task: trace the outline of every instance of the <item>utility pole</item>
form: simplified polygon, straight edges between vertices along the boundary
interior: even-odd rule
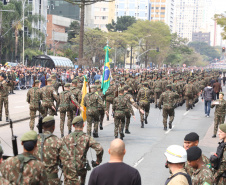
[[[2,61],[2,9],[0,9],[0,64]]]
[[[130,69],[132,69],[132,51],[133,53],[132,49],[133,49],[131,45],[131,50],[130,63]]]
[[[25,38],[24,29],[24,18],[25,4],[26,0],[23,0],[23,8],[22,6],[23,10],[23,51],[22,58],[23,66],[25,64],[24,59],[24,49],[25,41],[24,36]]]

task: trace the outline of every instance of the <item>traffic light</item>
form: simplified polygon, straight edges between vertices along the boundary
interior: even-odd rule
[[[225,52],[225,47],[222,47],[222,53]]]
[[[159,52],[159,47],[157,47],[156,50],[156,52]]]

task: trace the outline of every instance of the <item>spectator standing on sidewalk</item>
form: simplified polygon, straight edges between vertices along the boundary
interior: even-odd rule
[[[211,88],[211,83],[208,83],[207,87],[204,88],[203,95],[205,106],[205,117],[209,117],[210,113],[210,109],[211,103],[214,98],[214,92],[212,86]]]
[[[216,96],[216,97],[213,98],[218,99],[219,99],[219,92],[222,92],[221,82],[220,84],[217,80],[213,85],[213,89]]]

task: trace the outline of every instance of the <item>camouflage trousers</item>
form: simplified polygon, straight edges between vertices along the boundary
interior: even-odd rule
[[[70,110],[65,111],[67,110],[63,111],[60,111],[60,128],[61,134],[64,134],[64,127],[66,112],[67,114],[67,118],[68,118],[67,122],[68,130],[71,130],[72,128],[72,111]]]
[[[98,127],[99,115],[100,114],[96,113],[91,115],[86,115],[87,117],[87,135],[90,135],[91,137],[92,123],[94,123],[94,131],[92,132],[98,133]]]
[[[99,112],[99,121],[102,125],[104,117],[105,114],[104,109],[100,109],[98,110]]]
[[[39,111],[39,108],[31,107],[30,105],[30,121],[29,125],[31,130],[35,130],[34,129],[35,122],[36,112]],[[40,113],[43,118],[45,117],[43,116],[44,114],[44,110],[42,106],[40,108]]]
[[[148,117],[150,108],[150,103],[146,101],[140,101],[139,104],[140,108],[145,111],[145,119]],[[140,114],[140,119],[142,123],[144,120],[144,114],[142,114],[139,110]]]
[[[110,104],[113,104],[113,99],[112,101],[108,100],[106,100],[106,110],[109,114]]]
[[[168,115],[170,118],[169,123],[172,123],[174,119],[175,114],[174,109],[175,108],[166,108],[168,109],[164,108],[163,109],[163,114],[162,112],[163,118],[163,123],[164,127],[167,127],[167,121]]]
[[[48,179],[48,185],[60,185],[61,183],[60,179],[58,178],[54,178],[56,179]]]
[[[7,118],[9,116],[8,105],[8,96],[4,97],[0,97],[0,117],[2,117],[2,113],[3,105],[4,103],[5,110],[5,114]]]
[[[193,103],[193,97],[191,96],[185,96],[186,104],[186,108],[189,109],[191,107],[188,105],[192,105]]]
[[[122,134],[123,132],[123,131],[125,124],[125,113],[122,111],[115,111],[114,118],[114,122],[115,126],[114,131],[114,136],[117,137],[118,137],[118,133]]]
[[[43,117],[46,117],[49,113],[49,116],[54,116],[55,111],[50,107],[52,106],[44,105],[43,106],[44,112]]]
[[[161,94],[163,93],[161,92],[154,92],[155,104],[156,106],[158,104],[157,100],[159,99]]]
[[[218,134],[217,133],[218,127],[220,124],[224,124],[225,119],[225,115],[221,115],[215,114],[214,117],[214,135]]]
[[[85,185],[86,176],[87,174],[87,170],[83,170],[85,169],[81,170],[80,169],[79,173],[81,184],[81,185]]]
[[[125,129],[129,129],[130,119],[131,119],[131,115],[129,111],[126,111],[125,113],[126,119],[125,123],[126,121],[125,125]]]
[[[225,185],[226,183],[226,178],[222,177],[220,177],[218,181],[219,182],[215,184],[217,185]]]

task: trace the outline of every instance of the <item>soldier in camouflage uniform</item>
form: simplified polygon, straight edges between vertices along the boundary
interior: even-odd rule
[[[171,91],[171,85],[167,85],[166,90],[167,88],[167,91],[161,94],[158,107],[159,107],[160,110],[163,102],[163,111],[162,116],[163,114],[163,120],[164,130],[167,130],[167,120],[168,116],[170,117],[169,124],[169,129],[172,129],[172,123],[174,119],[175,115],[175,110],[174,112],[175,107],[174,106],[176,101],[175,100],[180,96],[175,92]]]
[[[58,105],[59,99],[59,98],[54,88],[51,84],[52,84],[52,81],[49,77],[47,80],[47,86],[42,87],[41,89],[41,93],[42,105],[44,109],[44,115],[42,116],[46,117],[48,113],[48,109],[49,111],[49,115],[54,116],[52,115],[56,115],[57,108],[56,108],[54,104],[54,99]]]
[[[123,129],[124,131],[125,119],[125,111],[128,110],[133,116],[135,120],[134,112],[130,103],[127,101],[126,100],[124,96],[124,88],[120,88],[118,97],[117,97],[113,100],[113,104],[112,109],[114,113],[114,124],[115,122],[114,134],[115,138],[118,138],[118,133],[120,133],[120,139],[124,140],[123,139],[124,135]]]
[[[197,133],[193,132],[192,132],[188,134],[187,134],[184,139],[184,146],[185,150],[187,150],[193,146],[198,146],[199,142],[199,135]],[[187,172],[191,177],[194,171],[193,167],[192,167],[187,163],[189,162],[186,162],[184,167],[186,172]],[[207,168],[208,168],[212,169],[211,168],[210,160],[203,154],[202,155],[202,159]]]
[[[124,89],[124,97],[126,100],[127,101],[137,109],[143,113],[144,115],[144,112],[137,104],[134,100],[132,95],[130,95],[132,94],[128,92],[129,88],[129,86],[125,86]],[[131,115],[129,110],[127,109],[125,110],[126,120],[125,133],[130,134],[129,127]],[[131,90],[132,92],[132,87]]]
[[[188,163],[194,170],[194,171],[191,177],[192,179],[192,184],[195,185],[213,185],[214,181],[213,175],[211,170],[206,166],[202,159],[202,151],[199,147],[195,146],[193,146],[187,150],[187,155]]]
[[[54,88],[57,94],[58,94],[59,85],[60,87],[61,85],[62,84],[57,81],[57,77],[56,74],[52,74],[51,77],[52,81],[52,85]]]
[[[100,128],[100,130],[103,130],[103,123],[105,112],[104,113],[104,108],[103,107],[99,105],[98,109],[99,113]],[[104,95],[101,88],[101,85],[98,85],[97,88],[97,94],[102,98],[100,99],[104,100]]]
[[[141,112],[143,111],[140,111],[141,128],[144,128],[144,120],[146,125],[147,123],[148,125],[147,119],[149,114],[150,106],[150,98],[151,92],[148,88],[148,84],[149,83],[145,82],[144,81],[143,86],[138,92],[137,98],[137,102],[139,102],[139,105],[141,109],[145,111],[145,116],[144,118],[144,113]]]
[[[86,107],[87,125],[87,134],[91,136],[92,125],[93,121],[94,123],[93,137],[99,137],[98,134],[98,129],[99,113],[98,108],[104,108],[104,104],[103,101],[99,95],[95,93],[97,88],[95,85],[91,87],[91,93],[87,93],[84,98],[84,106]]]
[[[115,96],[114,92],[115,93],[116,88],[114,84],[114,81],[112,80],[111,79],[110,86],[106,92],[105,91],[106,103],[106,110],[109,114],[110,104],[113,104],[113,101]],[[107,119],[109,122],[109,115],[107,115]]]
[[[10,183],[8,180],[0,176],[0,184],[3,185],[9,185]],[[3,158],[2,160],[3,150],[1,144],[0,147],[0,165],[1,165]]]
[[[62,141],[57,136],[53,135],[53,133],[55,129],[55,121],[53,116],[48,116],[43,119],[43,123],[42,127],[44,132],[38,135],[37,140],[37,146],[34,150],[33,155],[40,161],[44,164],[47,173],[48,183],[50,185],[58,185],[60,184],[60,180],[58,177],[58,173],[59,169],[58,167],[60,163],[60,158],[63,164],[65,160],[61,158],[60,154],[62,145]]]
[[[216,108],[214,114],[214,133],[212,137],[215,138],[217,133],[218,127],[220,124],[224,124],[226,112],[226,101],[222,98],[224,97],[224,93],[220,92],[219,95],[219,100],[214,101],[211,106],[211,108],[215,107],[216,105]]]
[[[62,144],[63,152],[69,154],[71,163],[72,164],[76,167],[76,171],[72,168],[68,168],[64,169],[64,176],[66,184],[66,185],[73,184],[78,185],[74,182],[77,182],[77,177],[80,176],[81,178],[81,185],[85,185],[85,180],[87,172],[87,170],[90,170],[90,166],[86,165],[88,161],[87,162],[86,156],[89,149],[90,148],[94,149],[96,152],[96,156],[97,160],[93,162],[95,165],[99,165],[102,161],[103,151],[103,149],[99,143],[95,141],[93,137],[86,135],[83,131],[84,124],[82,116],[78,116],[73,119],[72,123],[74,128],[75,128],[75,131],[63,138]]]
[[[188,111],[191,107],[192,109],[193,99],[194,94],[193,94],[195,90],[194,91],[194,87],[191,82],[193,80],[189,79],[191,80],[188,80],[188,84],[185,85],[183,90],[184,92],[186,103],[186,111]]]
[[[34,130],[35,119],[36,115],[36,111],[39,111],[42,115],[44,114],[44,110],[42,106],[41,107],[40,97],[39,80],[36,80],[35,82],[35,86],[30,89],[29,90],[27,93],[27,102],[31,105],[29,106],[30,112],[30,123],[29,125],[31,130]]]
[[[77,79],[74,79],[71,84],[70,91],[75,97],[78,103],[81,104],[81,95],[80,97],[81,93],[81,90],[78,88],[77,83]],[[78,116],[76,115],[80,115],[80,111],[71,101],[70,107],[73,112],[73,117]]]
[[[45,167],[42,162],[36,159],[32,154],[35,149],[37,141],[37,133],[32,130],[22,135],[21,140],[23,147],[24,152],[14,157],[8,158],[1,167],[0,171],[3,177],[4,178],[8,180],[12,184],[20,184],[29,185],[33,184],[46,185],[48,184],[47,175],[45,168]]]
[[[2,73],[0,73],[0,121],[2,121],[2,113],[3,103],[5,108],[6,121],[9,122],[8,116],[9,118],[8,102],[8,88],[10,85],[9,83],[5,81],[5,75]]]
[[[15,94],[14,91],[15,84],[16,80],[16,76],[14,70],[12,70],[11,73],[11,79],[10,84],[11,82],[10,92],[11,94]]]
[[[155,103],[155,107],[156,109],[158,104],[157,100],[159,99],[162,92],[162,81],[159,79],[155,81],[154,84],[154,91]]]
[[[65,91],[63,91],[61,92],[59,97],[60,97],[59,103],[60,121],[60,125],[61,137],[65,136],[64,135],[64,125],[66,113],[67,113],[68,120],[67,123],[69,134],[71,133],[71,127],[72,127],[71,123],[73,119],[73,112],[70,108],[70,103],[72,102],[78,109],[82,108],[78,102],[77,101],[74,95],[69,91],[70,89],[70,85],[69,83],[65,85]]]

